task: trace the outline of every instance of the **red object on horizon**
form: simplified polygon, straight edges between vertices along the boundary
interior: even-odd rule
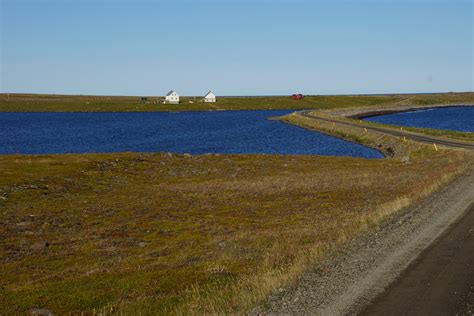
[[[303,99],[303,95],[301,94],[293,94],[292,97],[292,99],[298,100]]]

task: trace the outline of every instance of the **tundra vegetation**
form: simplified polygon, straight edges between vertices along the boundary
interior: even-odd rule
[[[0,298],[0,308],[5,315],[23,313],[34,308],[46,308],[58,314],[74,313],[137,314],[244,313],[262,301],[271,292],[294,281],[311,265],[336,252],[340,246],[369,231],[377,230],[383,221],[452,180],[468,167],[473,158],[470,152],[416,143],[381,134],[305,118],[297,113],[280,119],[289,123],[335,135],[377,148],[386,154],[388,158],[373,160],[344,157],[261,155],[179,155],[168,153],[145,154],[135,153],[63,155],[0,155]],[[49,110],[60,110],[65,104],[49,103]],[[342,100],[337,106],[350,106]],[[2,100],[0,108],[7,110]]]
[[[342,157],[258,155],[206,155],[140,154],[136,153],[0,157],[0,278],[1,286],[0,305],[5,314],[16,314],[35,308],[47,308],[59,314],[67,313],[122,312],[126,314],[191,313],[231,313],[247,311],[272,291],[293,281],[311,264],[317,262],[346,242],[369,230],[376,229],[383,219],[435,190],[463,171],[470,160],[465,151],[446,150],[436,151],[430,146],[412,144],[402,153],[411,158],[371,160]]]

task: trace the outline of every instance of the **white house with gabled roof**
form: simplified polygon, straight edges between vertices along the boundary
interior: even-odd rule
[[[177,92],[173,90],[171,90],[165,95],[165,99],[164,103],[171,104],[179,104],[179,96]]]
[[[204,97],[204,102],[216,102],[216,98],[215,94],[211,91],[209,91]]]

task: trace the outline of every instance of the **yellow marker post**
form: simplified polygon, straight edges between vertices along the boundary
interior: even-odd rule
[[[365,127],[364,129],[365,133],[368,133],[368,131]]]
[[[435,145],[434,143],[434,147],[437,152],[438,150],[436,143]]]
[[[335,126],[335,122],[332,123],[333,127]]]

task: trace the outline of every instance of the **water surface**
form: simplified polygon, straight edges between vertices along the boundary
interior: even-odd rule
[[[457,106],[455,107],[449,107],[428,109],[377,116],[366,118],[366,120],[380,123],[404,126],[427,128],[458,131],[465,132],[474,132],[474,106]]]
[[[381,158],[382,154],[374,149],[276,121],[267,120],[268,117],[285,115],[293,112],[289,110],[272,110],[266,111],[181,112],[177,113],[144,112],[124,113],[0,113],[0,154],[12,154],[16,153],[29,154],[123,152],[168,152],[197,154],[212,153],[255,154],[308,154]]]

